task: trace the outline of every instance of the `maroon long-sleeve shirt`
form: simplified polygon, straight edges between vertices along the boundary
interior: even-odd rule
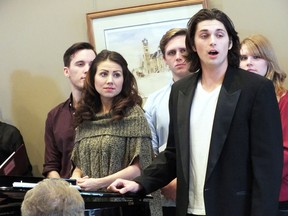
[[[70,98],[57,106],[50,111],[47,116],[45,130],[45,152],[43,170],[42,174],[46,177],[49,171],[57,171],[60,175],[61,178],[69,178],[71,175],[71,171],[72,163],[70,159],[71,155],[74,145],[75,131],[73,125],[73,114],[75,110],[72,105],[72,98],[70,95]]]

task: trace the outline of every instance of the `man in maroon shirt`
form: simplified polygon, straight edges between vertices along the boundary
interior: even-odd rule
[[[96,56],[94,48],[91,44],[84,42],[74,44],[66,50],[63,57],[64,63],[64,75],[70,80],[71,93],[70,97],[64,102],[59,104],[48,113],[45,128],[45,155],[42,175],[46,177],[51,178],[69,178],[71,174],[71,168],[72,166],[70,158],[72,150],[73,150],[75,133],[73,126],[73,115],[77,104],[80,99],[86,75],[92,62]]]

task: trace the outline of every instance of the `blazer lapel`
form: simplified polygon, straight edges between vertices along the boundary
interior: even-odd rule
[[[235,81],[232,68],[228,68],[220,92],[216,109],[215,114],[213,127],[212,131],[210,147],[206,175],[206,181],[210,176],[219,158],[227,136],[236,107],[241,91],[238,87],[235,88],[235,84],[237,86],[237,84]]]
[[[197,75],[193,75],[188,81],[187,86],[183,87],[185,88],[179,89],[178,96],[177,106],[179,109],[177,113],[177,127],[179,138],[179,144],[178,142],[179,147],[176,149],[181,152],[180,153],[181,157],[179,158],[181,161],[185,180],[188,184],[189,176],[189,161],[190,147],[189,143],[190,137],[190,114],[192,101],[200,74],[201,73],[197,73]]]

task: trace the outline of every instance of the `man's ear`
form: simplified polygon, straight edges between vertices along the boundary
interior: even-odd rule
[[[65,76],[69,78],[70,77],[69,72],[69,68],[68,67],[64,67],[64,72],[63,70],[64,76]]]
[[[229,40],[229,45],[228,49],[230,50],[233,46],[233,44],[232,40]]]

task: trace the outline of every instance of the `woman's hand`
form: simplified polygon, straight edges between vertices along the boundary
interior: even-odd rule
[[[80,186],[81,190],[86,191],[95,191],[100,189],[106,186],[103,186],[103,180],[102,182],[101,178],[90,178],[87,176],[85,176],[85,177],[77,179],[77,185]]]

